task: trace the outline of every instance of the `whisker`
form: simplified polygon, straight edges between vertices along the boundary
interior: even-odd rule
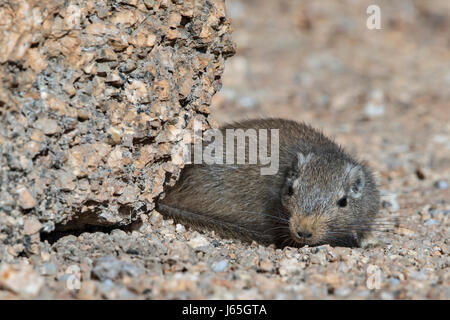
[[[244,211],[244,210],[241,212],[247,213],[260,215],[267,216],[271,218],[286,222],[288,222],[290,221],[284,218],[268,214],[259,212],[248,211]]]
[[[284,230],[289,231],[289,227],[285,226],[278,226],[280,227],[275,227],[267,229],[265,230],[267,231],[282,230]]]

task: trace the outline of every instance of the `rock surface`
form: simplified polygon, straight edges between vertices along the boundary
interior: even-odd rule
[[[140,215],[154,209],[154,199],[160,195],[164,185],[174,184],[183,165],[182,161],[170,161],[182,144],[183,135],[193,124],[194,118],[202,122],[205,129],[210,127],[209,106],[213,95],[220,88],[224,59],[235,52],[230,37],[230,28],[223,0],[203,1],[128,0],[124,1],[21,0],[7,2],[0,6],[0,142],[0,241],[5,244],[28,243],[28,237],[40,231],[35,223],[30,229],[23,217],[34,217],[46,231],[65,229],[80,229],[86,226],[125,226],[139,219]]]

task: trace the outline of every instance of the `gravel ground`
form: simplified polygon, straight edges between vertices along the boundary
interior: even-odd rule
[[[382,11],[382,30],[368,30],[365,25],[367,1],[313,1],[271,0],[231,1],[227,3],[238,51],[226,64],[223,89],[215,97],[212,111],[219,123],[245,118],[276,116],[309,122],[333,137],[349,151],[356,154],[374,168],[383,195],[379,221],[389,222],[386,231],[373,234],[360,249],[327,246],[277,249],[218,237],[213,232],[197,232],[165,219],[156,212],[142,216],[142,222],[127,229],[70,235],[41,242],[37,255],[14,257],[14,261],[4,261],[0,266],[0,298],[24,298],[190,299],[450,299],[449,245],[450,181],[450,44],[448,38],[450,6],[449,1],[378,1]]]

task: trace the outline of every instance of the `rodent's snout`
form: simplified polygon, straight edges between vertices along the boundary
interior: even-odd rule
[[[302,244],[308,244],[313,245],[320,242],[324,231],[324,225],[320,218],[310,216],[296,215],[292,216],[289,221],[289,227],[292,238],[296,241]]]
[[[305,230],[298,231],[297,234],[300,238],[304,239],[308,239],[312,237],[312,232],[309,230],[303,229]]]

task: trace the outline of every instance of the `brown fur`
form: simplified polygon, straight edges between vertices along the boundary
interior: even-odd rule
[[[187,165],[183,170],[180,179],[174,187],[166,190],[166,197],[157,203],[157,209],[166,216],[198,229],[206,228],[214,230],[224,237],[233,237],[248,241],[254,240],[265,245],[274,243],[280,246],[288,245],[301,246],[306,244],[315,245],[327,243],[332,245],[357,246],[370,229],[379,205],[379,195],[371,173],[365,165],[354,160],[336,144],[318,131],[307,125],[283,119],[261,119],[234,123],[221,128],[223,133],[228,128],[279,129],[279,170],[276,175],[260,175],[260,164],[228,165]],[[347,205],[341,208],[337,203],[346,195]],[[300,230],[312,235],[307,239],[298,236]]]

